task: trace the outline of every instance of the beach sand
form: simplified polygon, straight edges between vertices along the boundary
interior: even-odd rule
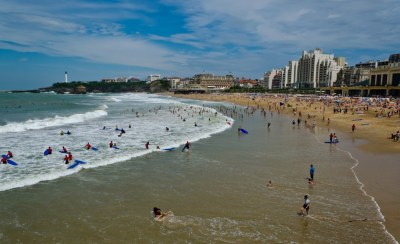
[[[363,190],[377,201],[382,213],[385,217],[385,225],[387,229],[396,239],[400,240],[400,205],[400,193],[399,189],[400,181],[398,174],[400,170],[400,143],[387,138],[400,129],[400,114],[394,113],[389,119],[387,113],[395,109],[384,108],[381,103],[374,103],[368,106],[356,99],[340,98],[340,103],[336,103],[333,99],[322,101],[318,98],[274,95],[226,94],[219,93],[215,94],[192,94],[186,95],[169,93],[162,95],[167,95],[191,99],[214,101],[223,101],[245,106],[252,106],[281,112],[297,120],[301,112],[301,122],[307,119],[309,124],[315,123],[319,127],[325,127],[327,131],[327,140],[329,140],[329,133],[334,132],[338,135],[340,142],[338,147],[351,153],[360,163],[354,170],[357,177],[364,185]],[[334,113],[334,107],[342,109],[340,113]],[[354,133],[352,129],[353,123],[355,127]],[[347,106],[347,113],[343,112]]]

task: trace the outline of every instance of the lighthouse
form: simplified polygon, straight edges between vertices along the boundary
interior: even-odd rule
[[[66,70],[65,73],[65,83],[68,83],[68,75]]]

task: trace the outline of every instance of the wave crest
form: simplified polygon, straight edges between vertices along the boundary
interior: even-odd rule
[[[30,130],[43,129],[43,128],[59,126],[75,123],[80,123],[85,121],[94,119],[105,116],[109,113],[103,110],[96,110],[94,111],[88,112],[81,114],[75,114],[68,116],[61,116],[55,115],[57,116],[51,118],[37,119],[30,119],[24,122],[12,122],[0,127],[0,133],[15,132],[20,132]]]

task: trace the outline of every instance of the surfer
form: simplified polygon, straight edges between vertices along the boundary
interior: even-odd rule
[[[65,164],[69,164],[69,159],[67,154],[66,156],[65,154],[64,159]]]
[[[85,147],[87,150],[91,149],[91,147],[92,147],[90,143],[88,142]]]
[[[126,133],[124,129],[122,127],[121,131],[122,135],[124,133]]]
[[[114,144],[113,145],[113,141],[110,141],[109,146],[111,148],[112,148]]]
[[[107,129],[106,128],[106,126],[103,126],[103,130]]]
[[[310,200],[308,199],[308,195],[305,195],[304,198],[304,203],[301,209],[301,215],[304,216],[308,215],[309,210]]]
[[[67,149],[63,146],[62,148],[62,152],[65,153],[67,153]]]
[[[8,161],[6,157],[2,156],[1,161],[3,164],[7,164]]]
[[[169,129],[170,128],[166,127],[166,131],[169,131]]]
[[[13,155],[11,151],[8,151],[7,154],[8,158],[12,158],[13,156]]]
[[[186,148],[188,151],[191,146],[191,144],[187,141],[182,150],[182,153]]]
[[[312,163],[310,166],[309,173],[310,173],[310,177],[311,181],[313,181],[315,169]]]
[[[68,130],[66,134],[69,135],[72,133],[69,131]]]
[[[52,148],[49,146],[48,150],[47,148],[47,153],[50,154],[52,154]]]
[[[273,187],[272,182],[270,179],[268,183],[267,184],[268,189],[269,188]]]
[[[60,135],[64,135],[64,132],[62,131],[61,130]]]
[[[131,128],[131,124],[130,123],[128,127]]]
[[[147,150],[148,148],[149,150],[149,144],[150,146],[149,142],[150,141],[146,142],[145,146]]]
[[[68,160],[71,161],[72,161],[73,157],[71,152],[68,152]],[[67,155],[66,154],[66,156],[67,156]]]
[[[330,143],[332,143],[333,139],[333,134],[331,132],[329,136],[330,140]]]

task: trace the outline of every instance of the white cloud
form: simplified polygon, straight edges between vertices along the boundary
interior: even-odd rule
[[[16,0],[12,1],[0,0],[0,48],[22,51],[38,52],[50,55],[76,57],[97,62],[144,67],[174,72],[211,70],[249,73],[254,72],[259,76],[270,66],[284,66],[288,60],[299,57],[302,50],[315,48],[345,50],[350,53],[354,50],[397,50],[400,33],[400,27],[397,22],[400,5],[398,0],[356,0],[352,1],[334,0],[316,0],[300,1],[278,0],[184,0],[160,0],[172,7],[182,16],[184,24],[178,31],[174,32],[174,26],[167,26],[146,15],[151,14],[169,15],[169,12],[157,12],[157,2],[128,1],[101,3],[78,0],[60,2],[47,0],[38,3]],[[137,29],[132,26],[133,20],[140,20],[142,25],[148,24],[152,32],[144,34],[147,28]],[[169,34],[160,34],[156,28],[170,28]],[[128,25],[124,20],[131,20]]]

